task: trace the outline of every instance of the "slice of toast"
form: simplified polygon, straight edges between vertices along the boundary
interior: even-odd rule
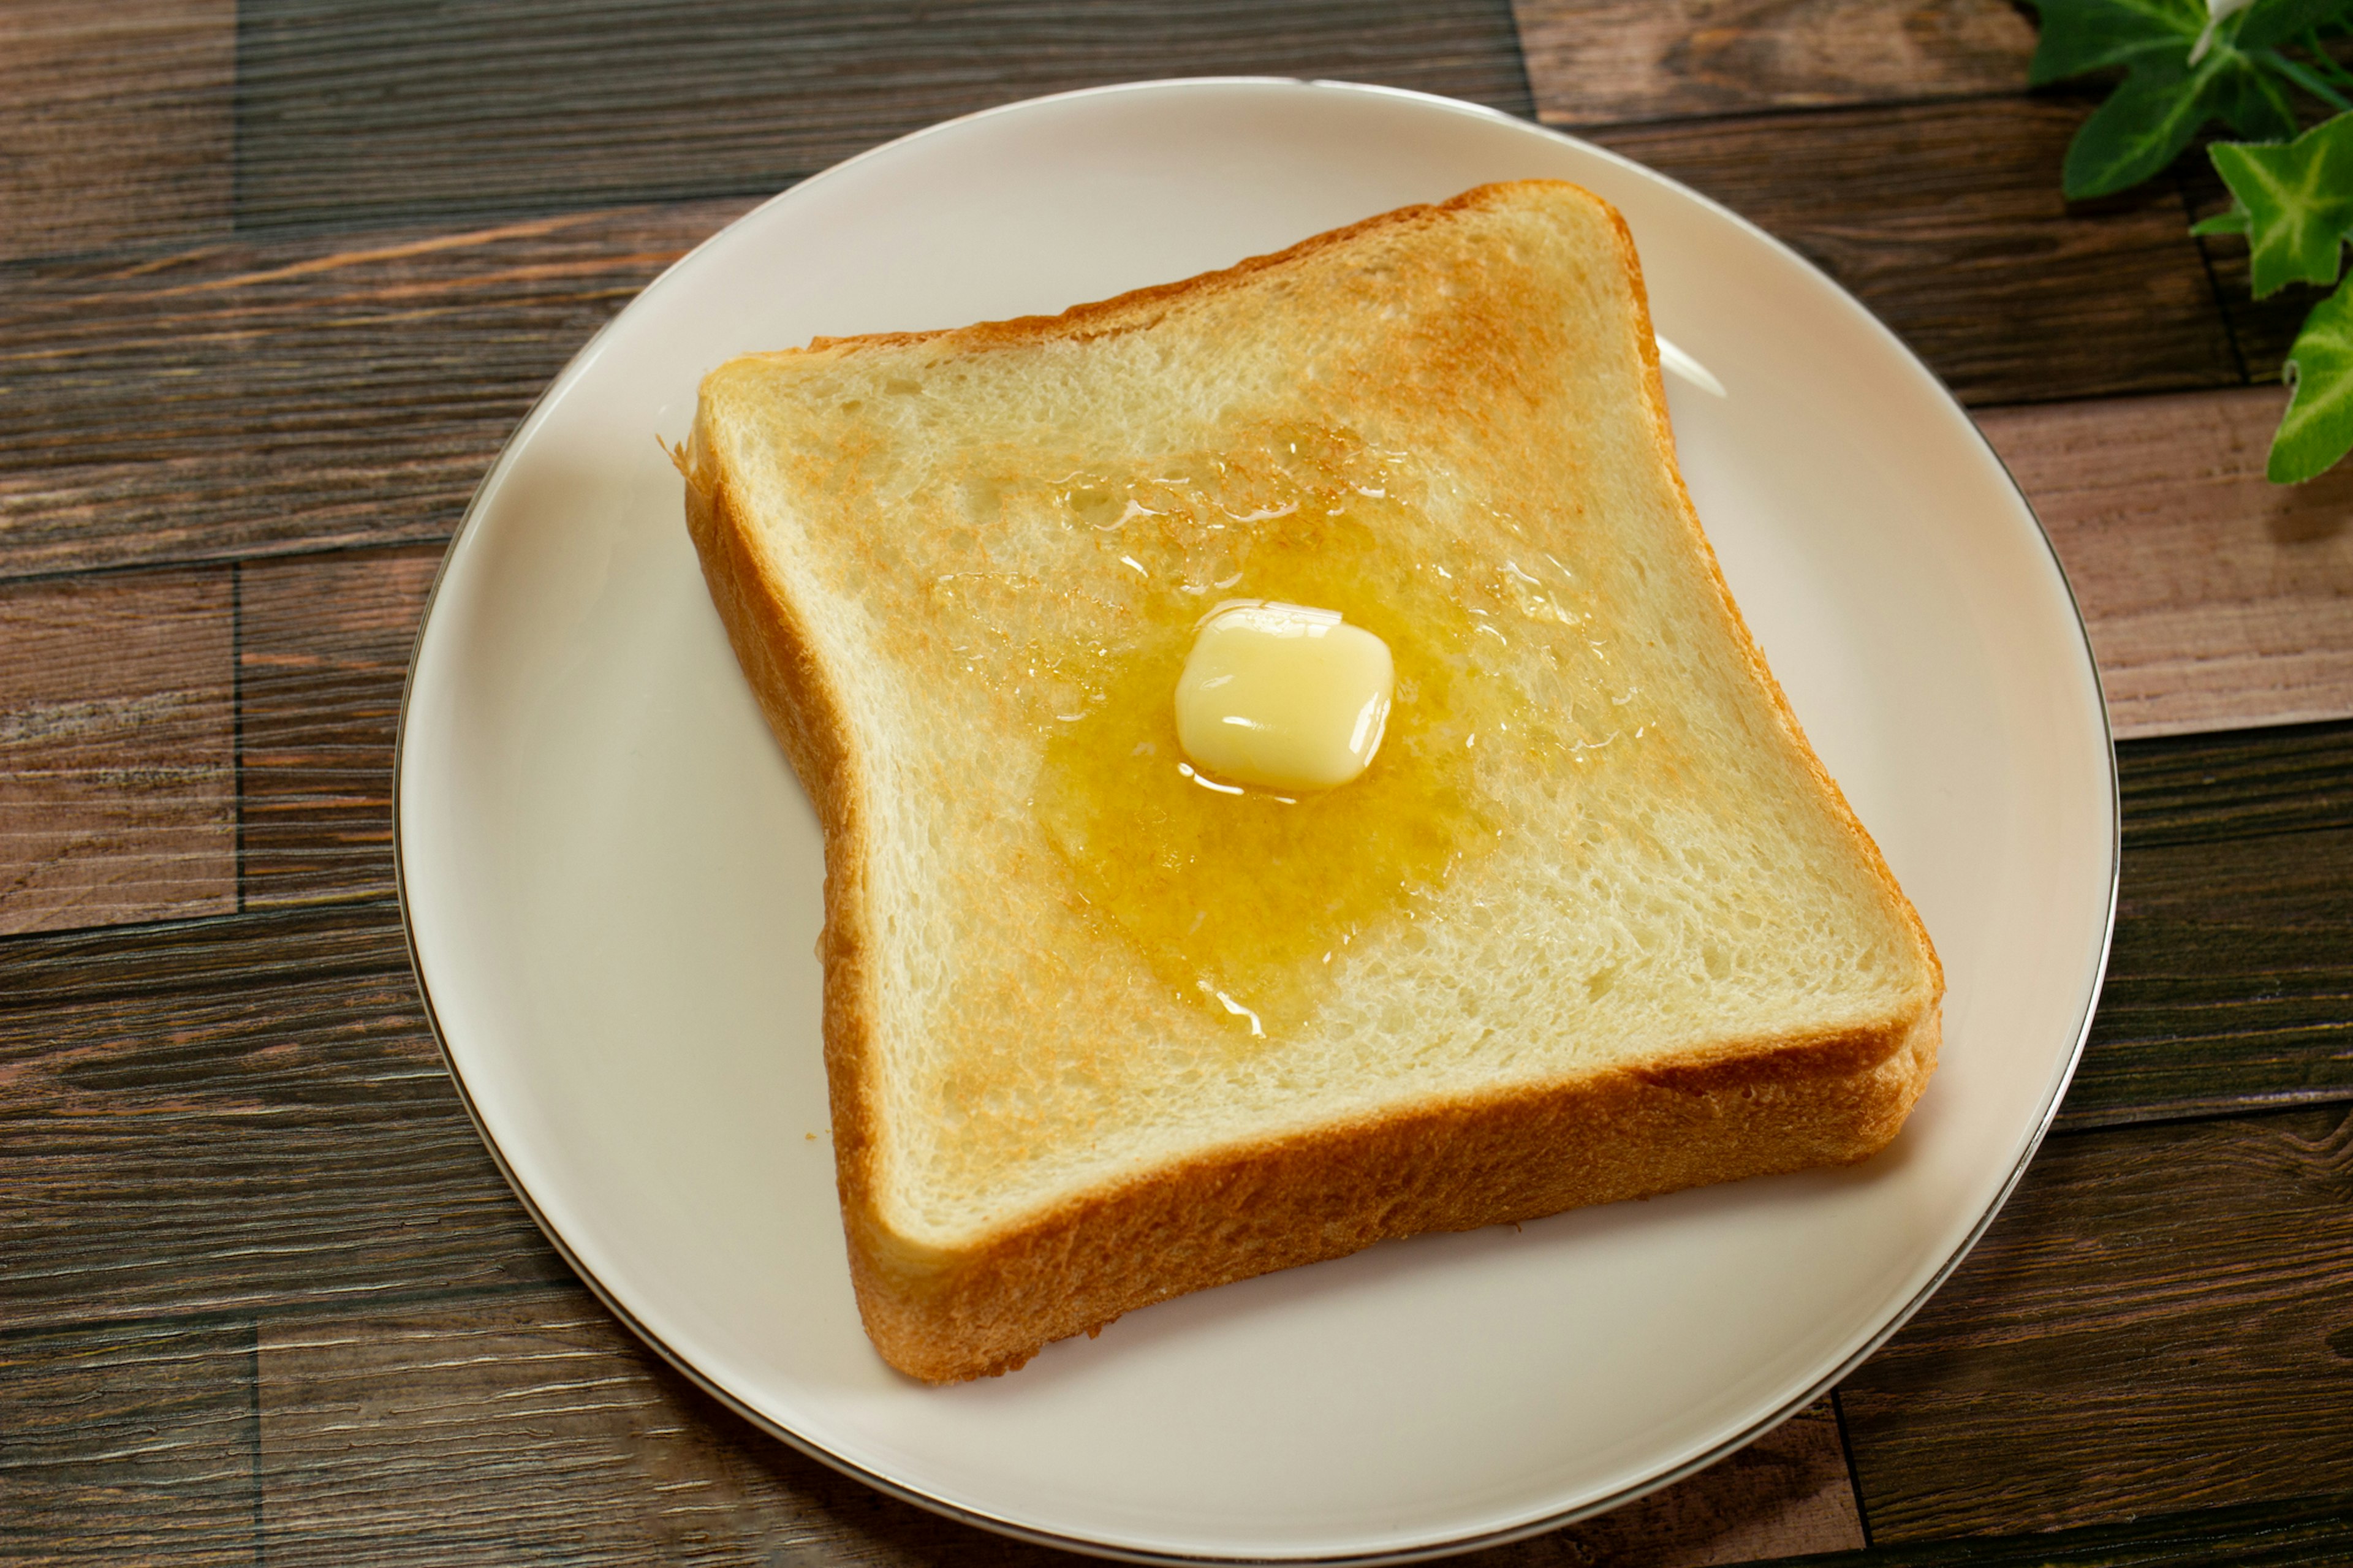
[[[892,1365],[934,1382],[1004,1372],[1048,1343],[1166,1297],[1430,1229],[1468,1228],[1710,1182],[1862,1159],[1894,1137],[1933,1068],[1943,979],[1926,931],[1802,735],[1729,598],[1677,472],[1636,252],[1615,210],[1575,185],[1529,181],[1388,214],[1227,270],[1041,317],[742,356],[709,375],[681,465],[690,527],[734,650],[819,812],[827,839],[825,1046],[850,1270],[869,1334]],[[1321,795],[1223,789],[1181,765],[1170,697],[1198,620],[1219,601],[1244,596],[1332,608],[1388,642],[1397,691],[1382,747],[1363,777]]]

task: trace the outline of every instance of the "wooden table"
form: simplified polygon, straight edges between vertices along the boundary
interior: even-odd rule
[[[2312,1563],[2353,1561],[2353,474],[2282,492],[2260,479],[2281,352],[2306,300],[2249,303],[2242,244],[2187,234],[2221,193],[2196,169],[2091,206],[2061,203],[2059,157],[2092,99],[2021,90],[2031,25],[2004,0],[1470,0],[1368,5],[1325,0],[908,5],[395,0],[0,0],[0,1552],[19,1561],[998,1563],[1050,1558],[884,1499],[749,1429],[639,1348],[575,1281],[508,1193],[459,1106],[421,1016],[390,889],[389,772],[404,668],[424,594],[470,491],[542,384],[654,273],[756,200],[856,151],[945,116],[1050,89],[1145,76],[1252,71],[1348,78],[1442,91],[1579,131],[1718,197],[1801,248],[1882,314],[1973,407],[2044,515],[2091,620],[2120,740],[2126,849],[2105,1001],[2056,1132],[1977,1254],[1910,1326],[1829,1398],[1746,1453],[1623,1510],[1488,1556],[1508,1563],[1719,1563],[1827,1552],[1851,1563]]]

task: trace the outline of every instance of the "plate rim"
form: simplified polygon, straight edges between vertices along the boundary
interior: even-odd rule
[[[1548,125],[1477,103],[1417,89],[1325,78],[1239,74],[1135,79],[1033,96],[945,119],[879,143],[785,187],[746,209],[669,264],[589,337],[535,395],[474,488],[438,562],[412,639],[396,729],[392,798],[395,889],[405,949],[436,1049],[477,1135],[525,1213],[578,1279],[631,1333],[697,1387],[761,1431],[838,1472],[935,1514],[1017,1540],[1117,1562],[1154,1564],[1257,1563],[1344,1568],[1420,1563],[1521,1542],[1615,1510],[1707,1468],[1770,1432],[1839,1384],[1905,1326],[1963,1264],[2005,1207],[2048,1135],[2080,1063],[2105,986],[2115,932],[2121,869],[2121,789],[2105,686],[2082,605],[2047,528],[2010,468],[1940,375],[1851,292],[1793,247],[1726,205],[1625,155]],[[1956,408],[2030,519],[2064,595],[2097,703],[2109,805],[2107,887],[2097,957],[2071,1047],[2014,1164],[1968,1232],[1930,1278],[1850,1357],[1761,1418],[1680,1463],[1602,1496],[1532,1520],[1417,1545],[1364,1552],[1256,1555],[1155,1551],[1043,1529],[929,1493],[847,1458],[766,1415],[692,1363],[624,1304],[578,1257],[525,1188],[488,1126],[451,1049],[424,971],[411,904],[402,803],[419,658],[452,563],[483,515],[486,500],[541,421],[551,395],[569,384],[638,301],[730,232],[786,197],[892,151],[976,121],[1082,99],[1176,91],[1222,86],[1294,88],[1401,100],[1434,111],[1486,120],[1560,142],[1659,181],[1748,232],[1811,274],[1931,382]]]

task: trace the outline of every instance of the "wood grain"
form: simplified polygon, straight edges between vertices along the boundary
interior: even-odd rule
[[[230,226],[237,6],[235,0],[111,0],[100,6],[72,0],[11,0],[0,16],[0,260],[225,234]]]
[[[43,263],[0,281],[0,576],[444,539],[512,425],[573,352],[662,267],[743,210],[733,199],[544,218],[479,230],[406,229],[251,240],[129,264]],[[2050,171],[2073,122],[2064,109],[1969,104],[1851,114],[1775,117],[1612,132],[1612,142],[1746,210],[1830,266],[1973,398],[2052,397],[2147,386],[2236,383],[2238,370],[2178,211],[2156,195],[2073,216],[2058,204]]]
[[[1507,0],[1342,1],[1206,0],[1176,10],[1150,0],[1049,7],[1007,0],[857,4],[843,0],[717,0],[698,5],[691,26],[658,0],[509,0],[454,8],[425,0],[338,7],[298,0],[248,0],[241,12],[237,212],[240,227],[519,213],[726,193],[765,194],[886,140],[954,116],[1046,92],[1144,78],[1263,73],[1372,81],[1461,97],[1524,116],[1532,112]]]
[[[1882,1546],[1873,1551],[1810,1559],[1805,1568],[2335,1568],[2353,1559],[2353,1492],[2341,1492],[2236,1508],[2200,1510],[2137,1519],[2127,1523],[1929,1543]]]
[[[1082,1560],[983,1532],[885,1498],[753,1429],[672,1373],[582,1292],[573,1290],[397,1312],[270,1319],[260,1331],[260,1442],[268,1553],[271,1563],[506,1563],[536,1558],[570,1563],[1047,1563]],[[1825,1401],[1726,1462],[1619,1511],[1535,1541],[1463,1559],[1498,1568],[1603,1562],[1671,1568],[1849,1547],[1862,1543],[1835,1418]]]
[[[893,1502],[756,1433],[667,1369],[581,1290],[410,1312],[269,1323],[259,1350],[260,1437],[268,1550],[272,1563],[761,1563],[774,1560],[892,1562],[920,1559],[892,1545],[908,1537],[985,1562],[1031,1554]]]
[[[380,1300],[389,1292],[495,1288],[570,1276],[510,1194],[460,1108],[422,1019],[394,908],[367,904],[298,914],[248,915],[142,931],[23,937],[0,944],[0,1321],[16,1329],[341,1300]]]
[[[1967,1263],[1905,1330],[1840,1390],[1868,1521],[1878,1543],[2118,1521],[2147,1512],[2300,1497],[2353,1472],[2353,1110],[2338,1109],[2054,1137]]]
[[[341,898],[389,896],[393,891],[391,782],[400,699],[413,641],[442,552],[430,549],[288,558],[247,566],[241,579],[241,821],[245,907],[262,908]]]
[[[2061,197],[2058,174],[2065,147],[2084,112],[2081,105],[2036,100],[1964,102],[1728,118],[1594,131],[1591,137],[1725,203],[1801,251],[1881,316],[1966,403],[2035,402],[2240,384],[2241,371],[2177,194],[2164,183],[2094,205],[2071,207]]]
[[[135,1324],[91,1330],[0,1333],[0,1555],[12,1562],[119,1563],[140,1560],[224,1565],[254,1562],[258,1446],[252,1378],[256,1331],[248,1321]]]
[[[1572,127],[1775,109],[1904,101],[2021,92],[2036,36],[2029,19],[2005,0],[1514,0],[1530,89],[1540,120]]]
[[[2239,1109],[2353,1100],[2353,828],[2142,847],[2126,857],[2105,985],[2082,1062],[2061,1111],[2062,1125],[2075,1127],[2221,1113]]]
[[[202,560],[446,539],[501,444],[544,385],[589,336],[670,261],[743,211],[733,200],[548,218],[480,230],[407,230],[234,244],[123,262],[47,263],[0,279],[0,578],[159,561]]]
[[[0,585],[0,934],[234,911],[237,891],[232,573],[221,569]]]
[[[2330,828],[2353,828],[2353,723],[2333,723],[2277,728],[2262,732],[2187,736],[2122,742],[2116,747],[2126,850]]]
[[[2340,469],[2302,487],[2273,487],[2263,477],[2264,457],[2285,395],[2272,389],[2248,390],[1985,411],[1978,422],[2045,522],[2089,625],[2116,733],[2134,736],[2353,716],[2353,469]]]
[[[2117,748],[2126,846],[2117,930],[2101,1006],[2059,1123],[2069,1129],[2225,1112],[2235,1108],[2353,1099],[2353,723],[2121,742]]]

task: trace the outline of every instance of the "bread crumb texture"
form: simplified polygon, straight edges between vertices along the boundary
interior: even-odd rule
[[[1637,262],[1618,215],[1577,187],[1540,182],[1480,188],[1440,207],[1405,209],[1229,271],[1045,318],[743,356],[710,375],[686,455],[689,519],[739,657],[818,805],[828,835],[827,1047],[852,1268],[871,1333],[894,1365],[934,1380],[990,1373],[1152,1300],[1427,1229],[1465,1227],[1758,1172],[1862,1158],[1893,1136],[1933,1066],[1941,975],[1925,931],[1800,734],[1731,605],[1676,472]],[[1398,679],[1387,740],[1365,777],[1320,797],[1229,796],[1179,773],[1169,694],[1199,616],[1237,596],[1335,608],[1389,642]]]

